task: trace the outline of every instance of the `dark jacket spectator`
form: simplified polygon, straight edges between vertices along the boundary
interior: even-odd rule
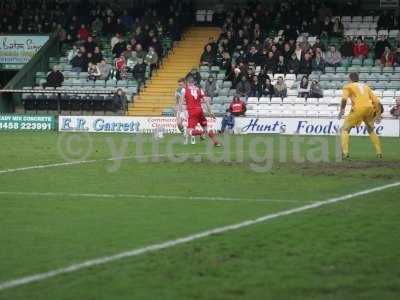
[[[201,64],[206,65],[212,66],[214,62],[215,58],[215,55],[212,49],[212,47],[211,45],[207,45],[205,50],[201,56],[200,62]]]
[[[315,71],[324,72],[325,70],[325,62],[324,60],[319,53],[317,53],[312,61],[312,70]]]
[[[194,81],[197,86],[200,86],[201,80],[201,76],[198,70],[196,69],[198,68],[193,68],[189,73],[187,76],[187,77],[190,76],[192,77]]]
[[[47,75],[46,82],[44,85],[44,87],[58,87],[62,86],[63,80],[64,82],[64,77],[56,64],[53,68],[53,70]]]
[[[341,46],[340,48],[340,52],[344,58],[345,57],[348,58],[353,56],[353,48],[354,44],[350,36],[346,36],[346,38],[344,42]]]
[[[311,85],[310,84],[307,76],[303,76],[301,80],[298,85],[298,97],[306,98],[308,97],[310,93],[310,89]]]
[[[323,96],[323,91],[318,81],[314,80],[311,84],[309,97],[312,98],[322,98]]]
[[[215,81],[213,76],[209,76],[208,80],[205,83],[205,89],[204,87],[205,94],[207,97],[211,97],[211,98],[215,96],[216,91],[217,87],[216,85],[216,81]]]
[[[298,74],[300,65],[300,61],[297,58],[295,54],[293,54],[291,59],[288,62],[288,73],[293,74]]]
[[[299,74],[307,74],[307,75],[311,74],[312,70],[312,61],[310,56],[307,52],[304,57],[305,58],[301,60],[299,67]]]
[[[288,69],[285,61],[283,56],[279,56],[279,58],[278,62],[275,67],[274,73],[280,74],[284,74],[288,73]]]
[[[92,36],[89,36],[87,40],[83,45],[88,53],[93,53],[95,48],[97,45],[95,41],[94,41]]]
[[[241,81],[238,82],[236,86],[236,93],[242,97],[249,97],[251,94],[251,86],[249,82],[245,76],[242,76]]]
[[[124,113],[126,111],[127,107],[127,98],[123,90],[119,88],[113,98],[113,105],[114,111],[116,111],[120,110]]]
[[[88,63],[86,58],[84,57],[83,56],[81,52],[77,52],[79,53],[72,59],[70,63],[72,67],[72,71],[75,72],[86,72]]]
[[[375,55],[375,59],[381,59],[382,55],[384,52],[386,47],[391,48],[391,46],[388,40],[384,36],[380,36],[378,41],[376,42],[374,51]]]
[[[275,92],[274,87],[272,84],[270,79],[268,77],[265,81],[265,83],[262,88],[262,96],[267,97],[273,97],[275,96]]]
[[[261,97],[262,93],[262,85],[257,76],[255,76],[252,78],[251,85],[251,91],[250,96],[253,97]]]

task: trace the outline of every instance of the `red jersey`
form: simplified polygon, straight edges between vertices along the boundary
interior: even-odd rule
[[[184,95],[187,108],[188,111],[197,111],[201,110],[202,112],[202,101],[205,95],[202,89],[199,88],[195,86],[188,86],[182,90],[182,94]]]

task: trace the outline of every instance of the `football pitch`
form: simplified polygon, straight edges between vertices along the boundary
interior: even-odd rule
[[[170,135],[156,141],[152,135],[48,133],[7,133],[0,134],[0,299],[299,299],[400,299],[400,293],[400,144],[398,138],[383,138],[384,160],[376,159],[368,137],[352,137],[350,143],[351,161],[341,161],[337,156],[337,137],[303,137],[243,135],[226,137],[224,148],[212,148],[206,140],[195,145],[182,145],[181,137]]]

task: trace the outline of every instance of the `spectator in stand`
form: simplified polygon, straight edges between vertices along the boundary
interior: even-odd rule
[[[103,28],[103,23],[102,19],[98,16],[97,15],[95,19],[91,24],[91,28],[93,32],[93,34],[95,34],[97,35],[102,32]]]
[[[303,76],[301,80],[298,85],[298,97],[305,98],[309,97],[310,91],[311,86],[307,76]]]
[[[138,62],[138,60],[137,56],[136,51],[132,51],[131,54],[131,56],[127,58],[127,67],[129,72],[133,72],[133,70],[135,66]]]
[[[394,107],[390,110],[390,114],[395,118],[400,118],[400,97],[398,97],[400,96],[396,97],[396,103]]]
[[[353,56],[357,58],[363,59],[367,57],[368,55],[368,46],[363,40],[361,36],[357,38],[357,42],[354,44],[353,49]]]
[[[391,67],[395,64],[396,60],[395,54],[393,52],[389,47],[385,47],[384,51],[381,57],[380,62],[383,67]]]
[[[314,80],[313,80],[311,84],[310,91],[310,93],[309,97],[312,98],[322,98],[323,96],[323,91],[318,81]]]
[[[229,52],[225,51],[224,53],[223,51],[223,59],[220,63],[219,66],[221,70],[225,70],[227,72],[224,74],[228,75],[228,73],[230,70],[231,65],[232,61]]]
[[[139,43],[137,44],[136,44],[135,48],[136,54],[139,59],[143,59],[145,58],[147,53],[146,52],[143,48],[141,44]]]
[[[131,56],[132,58],[132,51],[133,53],[132,46],[131,44],[128,44],[122,54],[124,56],[125,60],[128,60]]]
[[[111,36],[116,33],[115,28],[115,23],[112,18],[111,16],[107,16],[106,20],[103,24],[103,27],[102,32],[108,36]],[[112,46],[113,48],[113,45]]]
[[[394,51],[395,59],[395,66],[400,66],[400,48],[398,48]]]
[[[99,47],[97,45],[94,49],[93,56],[93,60],[95,64],[96,64],[100,63],[103,58],[103,56]]]
[[[76,56],[72,59],[70,63],[72,67],[72,72],[76,72],[78,73],[87,71],[87,64],[88,66],[87,59],[81,54],[83,53],[79,51]]]
[[[321,23],[320,23],[316,17],[313,17],[311,24],[309,28],[309,32],[311,35],[312,36],[320,36],[322,31]]]
[[[229,110],[232,114],[232,115],[236,117],[240,116],[244,116],[247,109],[246,110],[246,105],[244,101],[243,102],[237,94],[233,99],[230,105]]]
[[[49,72],[46,79],[46,83],[44,84],[43,85],[44,88],[49,87],[60,87],[64,81],[64,77],[62,73],[59,69],[59,67],[58,65],[54,65],[52,71]]]
[[[289,43],[285,43],[284,46],[282,55],[284,56],[285,60],[285,61],[289,61],[290,60],[293,53],[293,49],[291,48]]]
[[[112,69],[111,65],[107,63],[107,60],[103,58],[100,63],[99,62],[98,68],[100,72],[100,76],[99,77],[100,80],[108,80],[110,73]]]
[[[354,44],[352,39],[350,36],[346,36],[344,41],[340,48],[340,51],[343,57],[348,58],[353,57],[353,50]]]
[[[78,32],[78,36],[80,40],[85,41],[88,39],[89,35],[89,30],[87,29],[85,24],[81,24],[80,28]]]
[[[99,77],[100,79],[101,73],[97,65],[92,63],[93,62],[89,62],[88,67],[88,76],[87,80],[90,81],[96,81]]]
[[[227,76],[226,77],[227,80],[232,82],[232,89],[236,89],[237,84],[240,82],[242,75],[240,68],[236,67],[236,65],[234,64],[231,65],[231,70]]]
[[[127,49],[127,45],[126,41],[121,38],[117,41],[117,42],[112,49],[112,53],[117,57],[121,56],[122,53]]]
[[[325,17],[325,19],[322,25],[322,29],[321,36],[323,36],[328,37],[332,35],[333,29],[333,23],[332,23],[330,18],[329,17]]]
[[[122,90],[124,89],[119,88],[113,98],[113,104],[114,112],[121,110],[124,115],[127,107],[127,98],[125,92]]]
[[[260,61],[260,57],[259,53],[254,45],[250,49],[249,53],[247,57],[248,64],[259,65]]]
[[[287,87],[284,81],[282,76],[279,76],[276,83],[274,87],[274,93],[276,97],[278,97],[285,98],[287,95]]]
[[[251,86],[246,76],[242,76],[240,81],[237,83],[236,88],[236,92],[239,96],[248,98],[251,94]]]
[[[270,52],[269,50],[267,59],[265,61],[264,68],[267,74],[268,73],[274,73],[276,66],[276,61],[274,57],[274,54],[271,50]]]
[[[201,75],[198,70],[197,68],[193,68],[186,77],[187,77],[191,76],[195,82],[196,85],[199,86],[200,86],[201,80]]]
[[[287,66],[288,68],[288,73],[291,74],[298,74],[300,65],[300,61],[297,58],[296,54],[294,53],[293,53],[291,58],[288,62]]]
[[[391,48],[391,46],[389,42],[386,37],[387,36],[379,36],[378,41],[376,42],[374,51],[375,55],[375,59],[381,59],[386,47]]]
[[[158,63],[158,56],[153,47],[149,47],[149,52],[148,50],[147,54],[144,59],[145,63],[149,66],[150,73],[150,77],[153,73],[153,69],[157,69]]]
[[[325,71],[325,62],[323,58],[321,56],[321,52],[317,51],[319,52],[316,52],[315,56],[312,61],[312,71],[315,71],[324,73]]]
[[[309,53],[305,53],[304,57],[305,58],[300,61],[299,70],[299,74],[304,74],[308,75],[311,74],[312,70],[312,63],[311,56]]]
[[[123,41],[122,37],[120,33],[116,33],[111,39],[110,44],[111,42],[111,49],[113,49],[117,43],[121,42]]]
[[[117,80],[123,80],[127,79],[127,72],[126,61],[123,55],[121,54],[115,61],[115,69],[117,72]]]
[[[202,65],[206,65],[211,66],[213,65],[215,59],[215,55],[213,51],[212,47],[209,43],[206,47],[206,48],[201,56],[200,62]]]
[[[251,91],[250,96],[253,97],[261,97],[263,91],[261,82],[259,80],[258,76],[254,76],[252,77],[251,86]]]
[[[145,65],[144,60],[139,58],[138,61],[133,70],[133,75],[140,85],[145,85],[146,63]]]
[[[303,36],[302,39],[302,40],[299,44],[299,46],[303,54],[307,52],[308,52],[308,51],[311,47],[310,42],[309,44],[307,36]]]
[[[95,48],[96,48],[97,44],[93,39],[93,37],[92,36],[88,36],[87,40],[83,45],[88,53],[93,53]]]
[[[275,68],[274,73],[280,74],[284,74],[288,73],[288,69],[284,58],[283,56],[279,56],[278,61]]]
[[[294,53],[295,54],[298,61],[301,61],[304,55],[304,53],[299,43],[297,43],[296,46]]]
[[[221,128],[220,133],[223,134],[225,133],[226,129],[230,130],[228,132],[234,131],[233,130],[235,122],[234,121],[234,117],[232,113],[231,113],[229,109],[227,109],[225,113],[221,122]]]
[[[265,83],[262,88],[262,96],[265,97],[270,97],[270,98],[275,96],[275,92],[274,87],[271,82],[270,78],[269,77],[265,79]]]
[[[216,82],[213,75],[210,75],[206,81],[204,91],[205,89],[205,95],[208,97],[212,98],[215,96],[217,87]]]
[[[324,52],[325,52],[326,47],[325,46],[321,41],[319,37],[317,37],[315,42],[313,46],[312,47],[312,48],[315,53],[316,49],[320,48],[319,49]]]
[[[339,18],[335,18],[335,20],[332,26],[331,36],[342,37],[344,32],[344,27]]]
[[[77,55],[79,50],[77,46],[77,45],[74,44],[70,50],[68,51],[67,56],[68,62],[71,62],[73,58]]]
[[[329,51],[325,54],[325,57],[326,65],[330,67],[336,67],[340,66],[342,58],[341,55],[342,54],[338,51],[337,51],[335,46],[331,46]]]
[[[88,63],[94,63],[94,64],[96,63],[96,59],[94,58],[92,53],[90,52],[86,54],[86,59]]]

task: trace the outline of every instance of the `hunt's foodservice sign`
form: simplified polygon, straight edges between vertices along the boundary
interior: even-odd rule
[[[125,133],[149,133],[161,127],[168,133],[179,133],[175,117],[145,117],[91,116],[59,116],[58,125],[59,131],[68,132]],[[262,118],[237,117],[235,120],[235,132],[243,134],[263,134],[316,135],[339,135],[343,121],[332,118]],[[400,121],[397,119],[383,119],[380,124],[376,124],[375,131],[379,136],[383,136],[400,137]],[[368,135],[367,128],[363,125],[351,129],[350,134],[356,136],[364,136]],[[219,130],[221,127],[222,117],[215,120],[208,117],[208,123],[210,127]]]
[[[0,64],[2,68],[7,69],[11,66],[18,68],[29,61],[49,39],[49,35],[34,35],[30,36],[22,35],[0,35]]]

